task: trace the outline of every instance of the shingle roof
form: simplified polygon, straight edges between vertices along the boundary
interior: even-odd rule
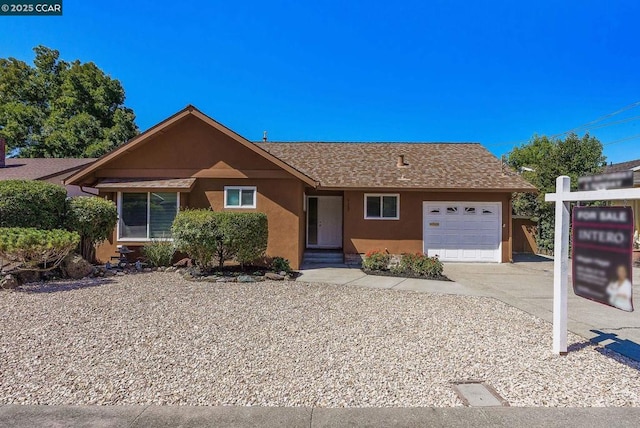
[[[411,188],[453,190],[474,190],[535,191],[534,187],[513,171],[506,167],[503,169],[500,161],[481,145],[476,143],[347,143],[303,142],[268,142],[256,144],[319,182],[322,188]],[[397,163],[401,154],[408,166],[398,168]]]
[[[627,171],[640,166],[640,159],[636,160],[630,161],[608,165],[605,168],[605,172],[607,173]]]
[[[5,162],[6,167],[0,168],[0,180],[27,179],[33,180],[46,179],[60,174],[78,169],[95,161],[93,158],[8,158]]]

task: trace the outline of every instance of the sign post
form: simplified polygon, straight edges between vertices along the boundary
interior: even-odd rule
[[[566,176],[559,176],[556,181],[556,193],[549,193],[545,195],[545,202],[555,202],[555,230],[554,243],[555,247],[554,266],[554,292],[553,315],[553,353],[565,356],[567,352],[567,304],[569,236],[569,201],[590,201],[633,200],[640,199],[640,188],[629,188],[609,190],[595,190],[571,192],[570,187],[570,178]]]

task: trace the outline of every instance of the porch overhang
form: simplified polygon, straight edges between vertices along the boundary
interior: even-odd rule
[[[161,179],[137,178],[115,179],[109,179],[101,179],[94,187],[102,191],[112,192],[117,191],[167,191],[171,191],[190,192],[193,188],[197,178]]]

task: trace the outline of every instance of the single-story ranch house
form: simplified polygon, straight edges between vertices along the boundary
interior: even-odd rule
[[[285,256],[295,269],[301,265],[307,251],[322,249],[336,250],[348,257],[379,249],[393,254],[420,252],[438,256],[445,261],[508,262],[512,259],[511,192],[533,192],[535,188],[509,169],[479,144],[453,143],[299,143],[251,142],[191,106],[187,107],[69,177],[64,184],[97,188],[100,195],[118,203],[119,223],[111,239],[97,249],[97,257],[104,262],[115,254],[118,245],[135,248],[154,238],[169,237],[172,219],[180,208],[207,208],[245,212],[257,211],[267,213],[269,228],[268,256]]]

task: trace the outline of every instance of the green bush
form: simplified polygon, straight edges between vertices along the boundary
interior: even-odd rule
[[[403,254],[399,266],[399,270],[405,272],[411,272],[417,275],[431,277],[438,277],[442,276],[444,267],[441,261],[436,257],[429,257],[426,255],[420,253],[410,254]]]
[[[243,266],[264,256],[267,248],[268,238],[268,223],[266,214],[262,213],[244,213],[220,212],[215,213],[223,227],[226,242],[229,248],[229,254],[233,256],[238,263]]]
[[[287,273],[291,272],[290,261],[282,257],[274,257],[271,262],[270,266],[273,271],[276,272],[281,272],[283,271]]]
[[[153,240],[145,244],[142,249],[142,253],[146,258],[149,264],[154,267],[161,267],[170,266],[175,252],[175,247],[173,242],[165,240]]]
[[[362,265],[364,269],[373,270],[387,270],[389,265],[390,259],[390,255],[385,252],[378,250],[374,250],[366,253],[363,259]]]
[[[56,268],[62,261],[80,242],[80,237],[77,233],[59,229],[47,230],[41,230],[33,228],[0,228],[0,259],[19,264],[18,270],[28,271],[49,270]]]
[[[117,221],[117,209],[115,204],[111,201],[96,197],[74,197],[69,202],[67,220],[67,227],[71,230],[79,233],[81,237],[81,253],[84,258],[89,261],[95,261],[95,245],[109,238],[115,228]]]
[[[219,268],[223,267],[225,261],[235,258],[242,266],[263,256],[267,246],[268,233],[267,216],[262,213],[249,213],[215,212],[208,209],[185,210],[177,214],[172,226],[172,232],[176,248],[195,260],[197,265],[205,269],[212,267],[213,258],[217,259]]]
[[[0,227],[12,227],[47,229],[63,228],[66,208],[66,191],[64,187],[41,181],[21,180],[0,181]]]
[[[197,265],[204,269],[210,268],[218,251],[218,243],[221,239],[221,231],[218,225],[218,221],[214,214],[214,212],[208,209],[193,209],[179,212],[174,219],[171,230],[176,249],[186,254],[195,261]]]

